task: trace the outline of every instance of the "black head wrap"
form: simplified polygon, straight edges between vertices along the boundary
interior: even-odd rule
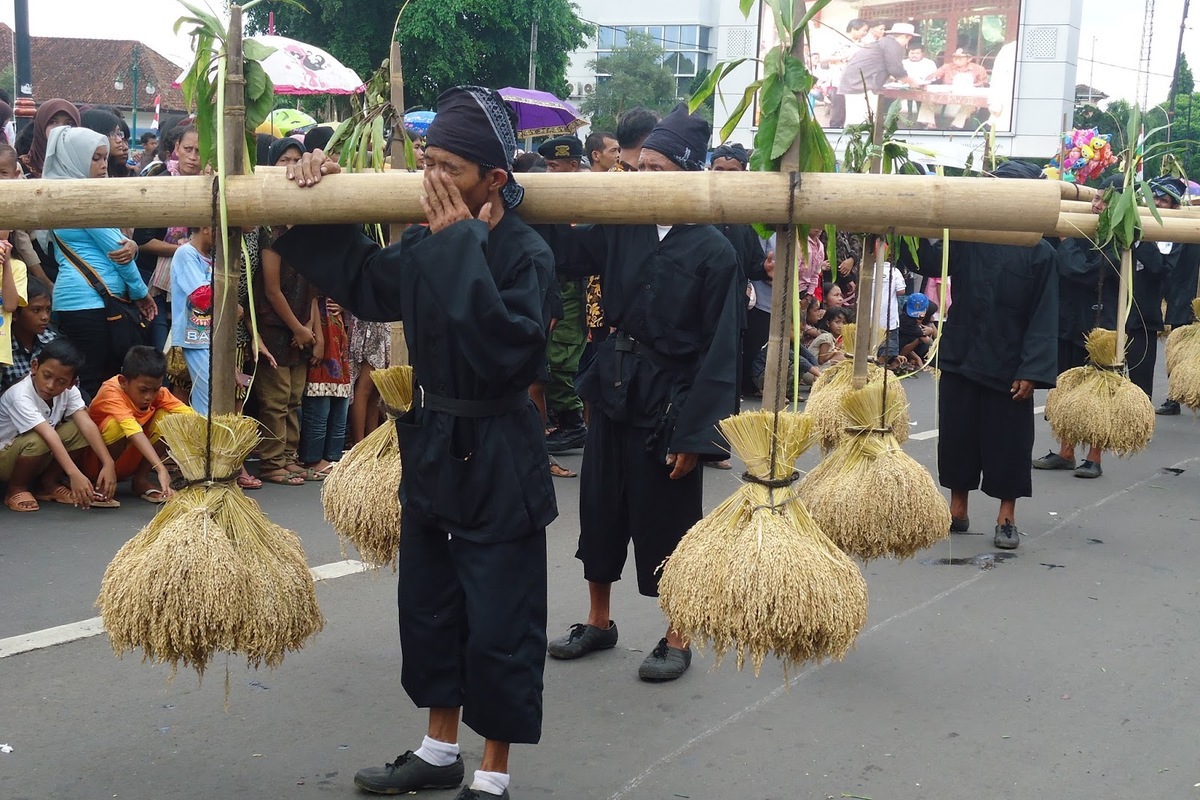
[[[1039,179],[1044,177],[1041,168],[1028,162],[1009,160],[998,166],[992,173],[993,177],[1015,179]]]
[[[504,169],[509,178],[500,193],[506,210],[514,208],[523,200],[524,190],[513,178],[512,160],[517,147],[516,131],[517,121],[516,113],[495,90],[476,86],[459,86],[446,91],[438,98],[436,117],[429,127],[426,137],[426,146],[441,148],[471,162],[488,167]]]
[[[1098,188],[1102,191],[1109,189],[1120,191],[1124,189],[1124,176],[1119,174],[1113,175],[1101,182]]]
[[[295,148],[302,154],[306,153],[306,149],[303,143],[290,137],[284,137],[271,142],[269,148],[268,161],[269,165],[274,166],[285,153],[288,149]]]
[[[688,114],[687,105],[681,103],[651,131],[641,147],[660,153],[670,159],[686,171],[703,171],[712,126],[701,116]]]
[[[1187,193],[1187,186],[1182,180],[1172,177],[1163,176],[1150,180],[1150,187],[1153,194],[1157,197],[1168,197],[1177,203],[1181,203],[1185,194]]]
[[[744,166],[748,165],[749,155],[745,148],[739,143],[721,145],[712,152],[712,161],[716,161],[719,158],[727,158],[735,160]]]

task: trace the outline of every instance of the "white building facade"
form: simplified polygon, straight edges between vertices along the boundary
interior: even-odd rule
[[[857,47],[845,37],[844,27],[851,18],[914,25],[940,64],[958,47],[968,51],[995,76],[1011,82],[1013,99],[1000,112],[1005,122],[997,128],[996,152],[1002,155],[1048,158],[1058,150],[1061,132],[1071,127],[1083,0],[835,0],[822,14],[812,32],[815,58],[826,59],[838,49],[849,55]],[[771,30],[760,31],[758,3],[747,18],[740,13],[738,0],[577,0],[580,17],[597,26],[597,33],[583,50],[573,53],[567,73],[577,104],[604,78],[588,65],[623,45],[628,30],[647,33],[662,45],[680,97],[686,97],[697,74],[724,61],[758,56],[761,39],[770,42]],[[989,117],[997,119],[995,91],[989,103],[980,89],[979,114],[961,130],[916,130],[914,102],[912,119],[906,118],[902,137],[913,144],[937,152],[948,166],[962,163],[974,151],[976,165],[986,137],[976,123]],[[750,61],[732,72],[721,85],[725,96],[716,100],[713,144],[718,144],[719,131],[748,84],[757,78],[757,66]],[[730,139],[752,145],[754,113],[748,113]],[[814,97],[819,119],[829,119],[822,98]],[[830,139],[836,143],[840,130],[829,128]],[[922,98],[938,99],[931,86]]]

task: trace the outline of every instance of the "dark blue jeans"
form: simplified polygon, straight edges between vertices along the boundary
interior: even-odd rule
[[[333,462],[341,459],[344,450],[346,426],[350,397],[317,397],[303,396],[301,411],[301,433],[298,457],[302,463],[311,464],[324,460]]]
[[[154,320],[147,327],[147,344],[162,352],[165,348],[166,343],[171,333],[171,313],[170,304],[165,296],[160,294],[154,298],[157,306],[157,313]]]

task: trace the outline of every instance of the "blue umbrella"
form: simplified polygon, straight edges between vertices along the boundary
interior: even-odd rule
[[[414,138],[423,138],[427,133],[429,127],[436,115],[434,111],[415,111],[404,114],[404,128],[409,135]]]

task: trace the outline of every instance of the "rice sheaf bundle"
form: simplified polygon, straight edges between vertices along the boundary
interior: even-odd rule
[[[825,459],[802,480],[798,494],[826,535],[846,553],[867,560],[888,556],[905,559],[948,536],[951,519],[948,506],[927,470],[903,451],[894,433],[897,408],[890,402],[884,407],[884,391],[891,392],[896,381],[877,381],[847,393],[842,401],[849,433]]]
[[[843,333],[843,345],[847,356],[845,360],[824,370],[815,382],[805,407],[808,414],[812,417],[817,438],[822,450],[829,453],[844,438],[848,424],[841,400],[852,388],[854,364],[852,354],[856,336],[856,325],[846,324]],[[890,381],[888,403],[895,408],[893,433],[901,444],[909,437],[909,422],[906,394],[899,381]],[[874,364],[869,364],[867,369],[868,381],[882,380],[884,369]]]
[[[767,655],[774,652],[787,670],[810,660],[841,659],[850,648],[866,619],[867,589],[858,567],[826,538],[793,492],[794,462],[811,443],[812,422],[807,414],[748,412],[723,421],[720,427],[733,449],[747,464],[747,480],[734,494],[690,530],[664,564],[659,586],[660,604],[676,632],[701,645],[710,642],[718,658],[735,649],[740,670],[749,656],[757,675]]]
[[[1115,331],[1096,328],[1087,335],[1086,342],[1090,364],[1071,369],[1059,376],[1056,388],[1050,391],[1046,403],[1046,415],[1057,441],[1070,445],[1085,444],[1124,456],[1144,449],[1152,438],[1155,425],[1154,407],[1144,392],[1130,381],[1123,369],[1118,367],[1117,340]]]
[[[1194,410],[1200,409],[1200,353],[1194,353],[1176,365],[1169,376],[1168,398],[1188,407]]]
[[[400,525],[400,507],[398,489],[402,471],[396,427],[390,419],[407,411],[413,400],[412,366],[403,365],[372,371],[371,376],[389,413],[389,420],[355,445],[332,467],[322,486],[322,503],[325,517],[343,541],[353,544],[366,564],[396,566],[399,549]]]
[[[243,653],[251,666],[280,664],[286,652],[297,649],[323,626],[305,553],[295,534],[270,522],[233,482],[245,457],[259,440],[256,421],[239,415],[220,415],[211,421],[211,460],[205,453],[209,441],[208,418],[197,415],[169,415],[158,424],[188,484],[169,499],[157,515],[119,550],[105,572],[97,604],[116,655],[141,648],[144,660],[170,664],[173,675],[181,662],[201,675],[217,653]]]
[[[1178,364],[1189,358],[1200,358],[1200,297],[1192,301],[1193,316],[1199,321],[1173,328],[1167,339],[1165,350],[1167,371],[1169,376]]]

